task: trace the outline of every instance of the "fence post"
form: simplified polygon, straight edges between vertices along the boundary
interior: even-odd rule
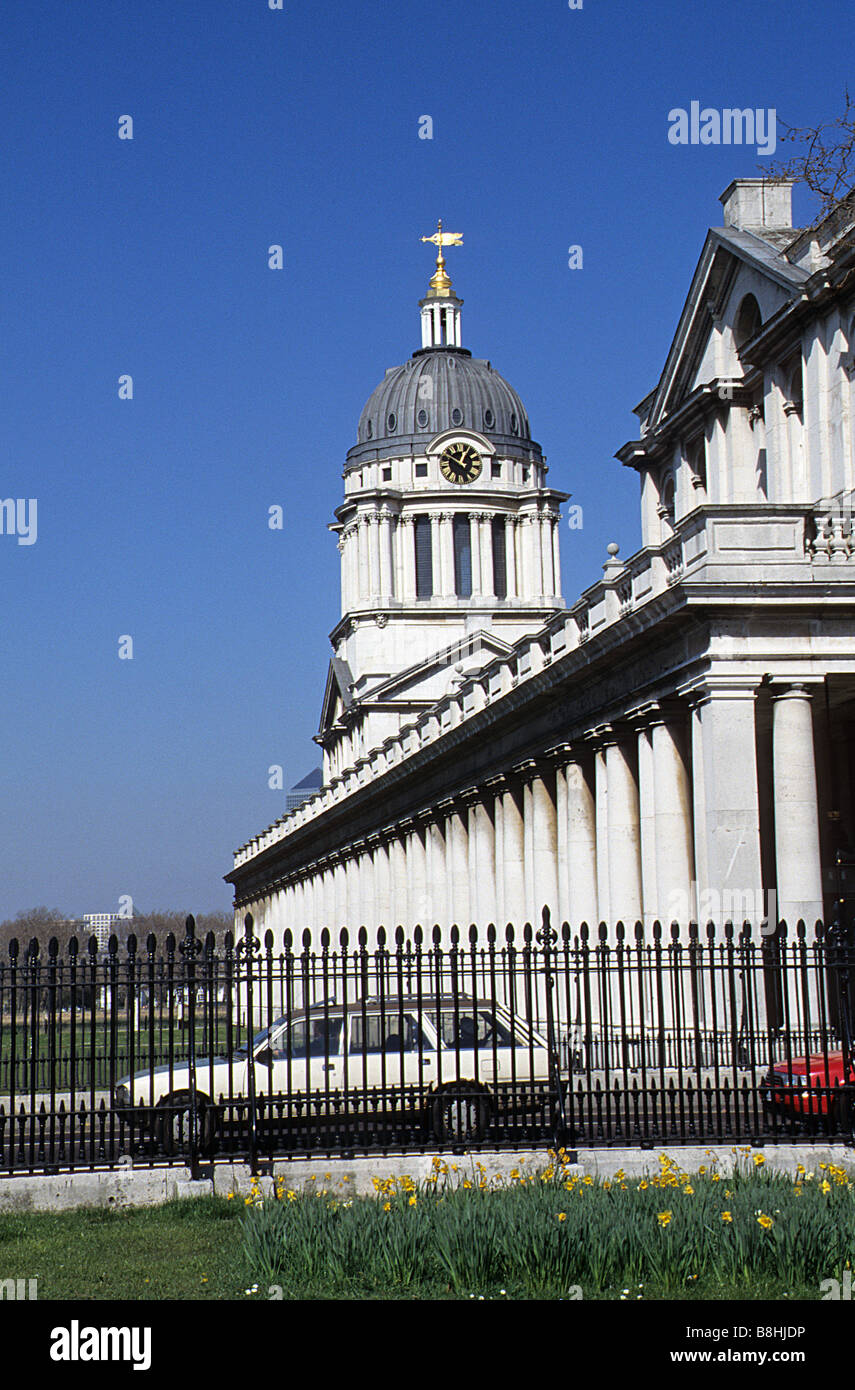
[[[549,1063],[549,1091],[556,1097],[553,1115],[553,1141],[556,1149],[563,1146],[568,1138],[564,1098],[555,1039],[553,1000],[553,989],[555,985],[555,978],[552,967],[551,955],[558,937],[552,925],[549,908],[545,905],[542,910],[542,926],[537,935],[537,940],[542,949],[544,966],[545,998]]]
[[[247,1084],[249,1115],[249,1142],[248,1157],[251,1173],[255,1176],[258,1170],[257,1163],[258,1136],[257,1127],[257,1113],[253,1046],[254,1030],[253,977],[254,954],[260,949],[260,943],[253,933],[253,919],[251,914],[246,914],[244,926],[245,930],[241,946],[246,969],[247,1045]]]
[[[190,1100],[189,1117],[189,1163],[192,1180],[200,1177],[199,1162],[198,1105],[196,1071],[196,1051],[195,1020],[196,1016],[195,959],[202,945],[195,936],[195,918],[191,915],[186,918],[184,939],[181,943],[180,948],[184,961],[184,987],[187,997],[188,1040],[187,1044],[188,1080]]]

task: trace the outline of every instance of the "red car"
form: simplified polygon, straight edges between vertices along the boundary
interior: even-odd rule
[[[855,1115],[855,1074],[851,1062],[847,1063],[841,1050],[812,1056],[787,1059],[775,1063],[764,1079],[764,1102],[767,1113],[783,1117],[801,1118],[818,1128],[824,1117],[833,1131],[843,1131],[852,1141]]]

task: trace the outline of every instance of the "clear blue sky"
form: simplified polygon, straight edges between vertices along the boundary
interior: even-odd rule
[[[311,769],[332,624],[339,618],[338,552],[326,526],[341,497],[341,469],[364,401],[385,370],[419,346],[417,306],[432,266],[419,237],[442,219],[465,240],[448,258],[463,307],[464,344],[493,363],[520,392],[551,467],[550,480],[584,507],[584,531],[561,535],[567,600],[597,579],[611,539],[628,555],[639,546],[636,479],[612,455],[635,431],[631,408],[656,382],[707,227],[721,221],[718,197],[731,178],[759,173],[754,149],[668,144],[668,110],[690,104],[774,108],[782,120],[801,125],[838,113],[852,68],[852,0],[699,4],[675,0],[585,0],[581,12],[562,1],[296,4],[271,12],[266,0],[3,0],[0,98],[0,310],[1,498],[38,498],[38,542],[27,547],[0,535],[1,918],[39,902],[77,913],[115,909],[125,893],[141,908],[227,909],[232,849],[281,814],[284,796],[267,788],[268,765],[283,764],[287,787]],[[267,269],[269,244],[285,246],[285,271]],[[284,531],[267,529],[268,506],[285,506]],[[133,374],[134,401],[117,399],[120,374]],[[134,141],[118,140],[118,117],[133,115]],[[568,245],[583,245],[584,269],[567,268]],[[118,660],[119,635],[134,637],[134,660]],[[419,116],[434,118],[434,140],[418,139]]]

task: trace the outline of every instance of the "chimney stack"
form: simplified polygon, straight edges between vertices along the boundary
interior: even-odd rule
[[[724,225],[742,230],[755,231],[762,235],[763,230],[786,230],[792,228],[792,196],[793,180],[751,178],[733,180],[720,197],[724,210]]]

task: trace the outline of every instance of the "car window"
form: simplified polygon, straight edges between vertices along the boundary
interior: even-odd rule
[[[441,1014],[438,1029],[444,1045],[451,1048],[498,1047],[515,1047],[514,1037],[510,1028],[488,1010],[479,1010],[476,1014],[443,1010]],[[427,1015],[436,1028],[437,1017],[434,1012]],[[518,1038],[516,1045],[521,1045]]]
[[[289,1056],[294,1060],[339,1054],[342,1029],[342,1017],[331,1016],[297,1020],[272,1035],[271,1049],[275,1058],[283,1059]]]
[[[355,1015],[351,1021],[350,1038],[350,1048],[352,1052],[365,1053],[417,1051],[419,1047],[419,1029],[415,1016],[410,1014],[400,1015],[394,1012],[385,1014],[373,1013]],[[422,1051],[430,1050],[431,1044],[422,1031]]]

